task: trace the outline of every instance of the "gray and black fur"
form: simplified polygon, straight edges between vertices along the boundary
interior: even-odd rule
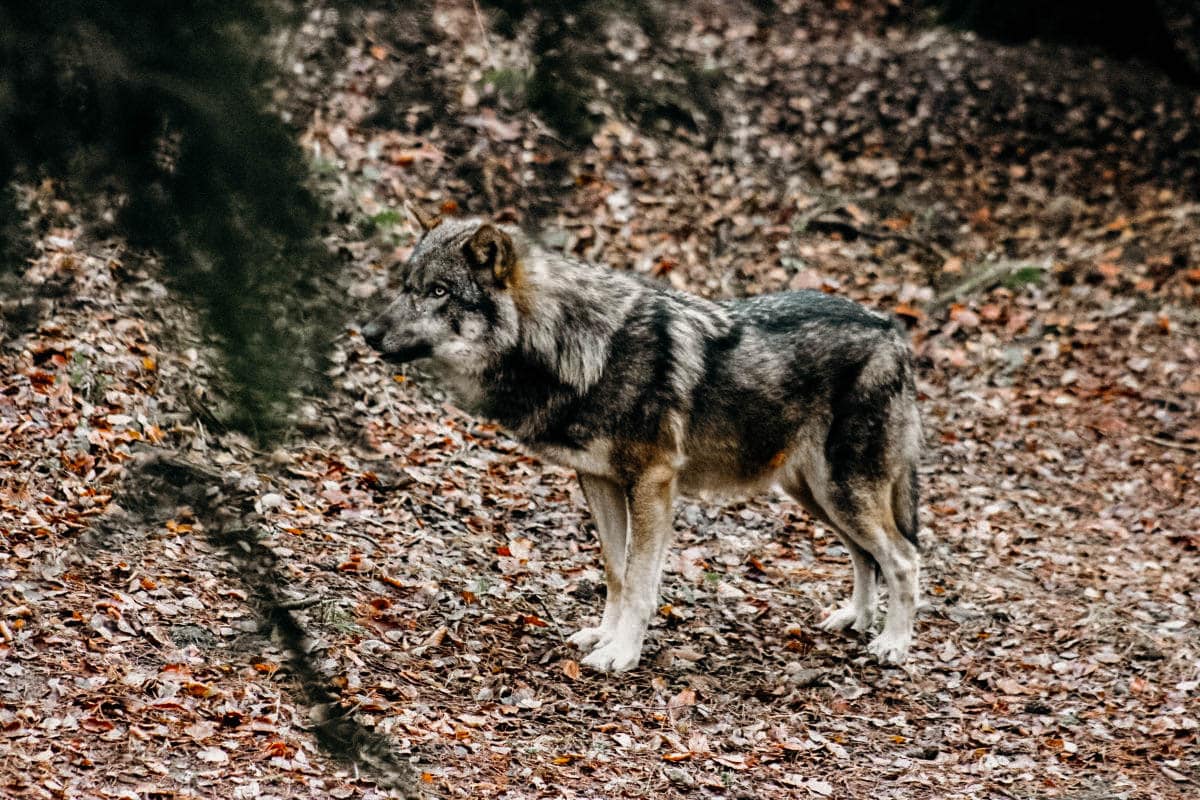
[[[671,507],[676,492],[749,493],[776,483],[839,535],[852,556],[855,580],[852,600],[826,617],[823,628],[867,630],[875,620],[876,571],[882,574],[891,595],[887,621],[869,647],[882,661],[899,662],[907,655],[918,598],[917,473],[921,436],[910,346],[895,323],[843,298],[815,292],[790,292],[714,303],[628,274],[597,267],[531,245],[516,231],[476,220],[421,221],[427,230],[408,262],[403,292],[363,333],[370,344],[395,361],[430,357],[466,406],[501,423],[541,456],[576,469],[596,522],[604,555],[608,593],[602,623],[572,635],[571,642],[590,651],[583,663],[616,672],[636,666],[654,607],[673,518]]]

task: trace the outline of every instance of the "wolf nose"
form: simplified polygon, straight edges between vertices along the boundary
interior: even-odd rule
[[[385,331],[383,327],[372,324],[367,324],[362,330],[362,335],[366,343],[374,350],[381,350]]]

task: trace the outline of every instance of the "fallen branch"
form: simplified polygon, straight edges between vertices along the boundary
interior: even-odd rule
[[[840,232],[844,233],[848,232],[860,237],[875,240],[890,240],[903,242],[929,251],[944,261],[952,257],[951,253],[938,245],[934,243],[895,231],[881,231],[858,226],[846,220],[825,218],[808,218],[803,221],[803,228],[808,229]]]
[[[1180,442],[1155,436],[1148,436],[1142,435],[1137,438],[1167,448],[1181,450],[1196,453],[1200,453],[1200,443],[1194,443]]]
[[[991,289],[1022,268],[1031,267],[1042,269],[1045,267],[1023,260],[1011,260],[1005,259],[986,266],[982,266],[956,285],[934,298],[926,308],[926,312],[931,315],[937,314],[951,305],[974,293]]]
[[[285,610],[301,610],[318,604],[322,599],[318,596],[311,596],[309,597],[301,598],[294,600],[287,600],[278,602],[276,607]]]
[[[1119,233],[1124,230],[1169,219],[1178,224],[1184,222],[1189,216],[1200,215],[1200,203],[1190,203],[1164,209],[1157,209],[1146,212],[1121,223],[1111,224],[1083,232],[1080,237],[1086,240],[1100,239]]]

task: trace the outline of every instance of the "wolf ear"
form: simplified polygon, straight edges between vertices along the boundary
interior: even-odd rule
[[[463,247],[464,254],[469,264],[477,271],[488,270],[498,283],[507,283],[517,265],[516,247],[511,237],[501,229],[489,223],[484,223]]]
[[[420,208],[406,203],[405,207],[411,216],[415,219],[422,229],[423,232],[428,232],[440,225],[443,219],[440,215],[431,216],[420,210]]]

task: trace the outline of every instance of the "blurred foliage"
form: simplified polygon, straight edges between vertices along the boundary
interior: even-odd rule
[[[686,57],[674,56],[665,41],[664,13],[656,4],[634,0],[486,0],[484,5],[493,11],[495,32],[515,39],[522,31],[522,26],[530,26],[531,75],[523,76],[507,72],[498,75],[498,90],[510,96],[519,96],[569,142],[577,145],[588,141],[604,116],[596,104],[602,100],[643,127],[671,131],[678,127],[694,132],[714,130],[720,124],[715,75],[692,64]],[[615,24],[625,26],[628,34],[644,37],[646,46],[654,49],[656,62],[670,64],[669,74],[652,74],[645,69],[645,59],[625,60],[609,46]]]
[[[286,125],[271,111],[268,85],[277,72],[267,37],[279,22],[296,22],[308,7],[304,2],[187,0],[155,5],[131,0],[48,0],[0,6],[0,187],[0,247],[5,267],[22,262],[10,248],[25,217],[6,191],[14,181],[34,185],[50,178],[63,197],[115,210],[115,233],[162,256],[165,275],[174,289],[200,310],[221,351],[232,397],[229,424],[264,436],[281,424],[287,396],[305,378],[318,376],[332,326],[330,304],[314,301],[332,265],[318,238],[325,213],[308,186],[310,168]],[[677,57],[667,75],[648,76],[614,52],[607,33],[617,24],[663,56],[662,16],[656,6],[631,0],[484,0],[499,34],[528,37],[533,69],[496,76],[506,93],[535,111],[572,143],[586,142],[602,118],[602,102],[644,125],[697,131],[719,121],[714,76]],[[403,0],[333,0],[345,12],[367,5],[428,17],[419,5]],[[415,48],[431,29],[428,20],[411,31]]]
[[[266,38],[281,12],[268,0],[187,0],[150,4],[133,0],[42,0],[32,3],[7,3],[0,7],[0,185],[54,179],[67,198],[109,202],[116,210],[116,227],[133,245],[158,251],[171,286],[201,311],[220,347],[231,382],[231,424],[262,436],[277,428],[287,395],[301,376],[317,374],[330,326],[322,305],[311,301],[331,262],[318,237],[325,212],[307,187],[308,167],[292,133],[269,107],[267,84],[273,69]],[[0,210],[9,231],[20,214],[9,201]]]

